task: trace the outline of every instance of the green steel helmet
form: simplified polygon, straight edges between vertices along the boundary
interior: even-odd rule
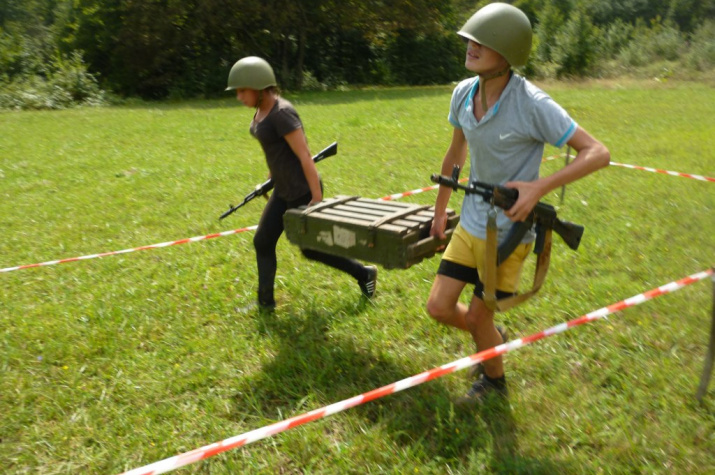
[[[261,58],[253,56],[249,56],[241,59],[234,64],[230,71],[228,78],[226,91],[233,90],[240,88],[245,88],[257,90],[262,90],[271,86],[277,86],[277,82],[272,68],[268,62]]]
[[[519,9],[509,4],[496,2],[489,4],[477,11],[464,25],[458,33],[463,38],[477,42],[494,50],[503,56],[511,66],[519,67],[526,64],[532,46],[532,29],[528,17]]]

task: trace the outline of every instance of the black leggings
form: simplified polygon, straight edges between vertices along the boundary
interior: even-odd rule
[[[253,240],[256,253],[259,280],[258,295],[259,303],[266,305],[274,304],[274,284],[277,267],[276,246],[279,239],[284,230],[283,217],[286,211],[309,203],[312,197],[311,192],[293,201],[285,201],[273,193],[269,199],[264,209]],[[364,280],[367,276],[365,268],[360,262],[348,258],[332,255],[317,251],[304,249],[302,253],[306,258],[317,261],[347,273],[357,280]]]

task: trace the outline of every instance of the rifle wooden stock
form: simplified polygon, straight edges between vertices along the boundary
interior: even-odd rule
[[[571,222],[555,219],[552,224],[553,231],[560,236],[569,247],[571,250],[577,250],[580,244],[584,231],[584,227]]]

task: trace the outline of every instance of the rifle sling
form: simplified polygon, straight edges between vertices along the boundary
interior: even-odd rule
[[[518,294],[502,299],[496,299],[497,262],[498,255],[497,244],[497,233],[496,220],[489,216],[487,226],[486,252],[483,300],[488,308],[493,311],[505,311],[527,300],[537,293],[544,281],[549,267],[552,241],[552,228],[540,228],[543,233],[543,249],[538,254],[533,284],[530,290],[522,294]]]
[[[491,310],[495,310],[497,305],[496,292],[497,268],[498,266],[497,261],[498,257],[497,244],[498,230],[496,222],[496,212],[493,205],[488,213],[487,222],[485,269],[483,298],[487,307]]]

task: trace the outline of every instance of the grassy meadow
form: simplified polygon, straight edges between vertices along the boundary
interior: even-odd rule
[[[306,260],[284,237],[278,246],[277,310],[273,316],[236,310],[254,300],[257,276],[250,232],[189,244],[0,274],[0,472],[16,474],[120,473],[372,390],[475,352],[469,336],[435,323],[423,309],[439,259],[435,257],[406,270],[380,270],[377,299],[367,302],[351,278]],[[695,398],[707,347],[714,284],[708,280],[505,355],[510,405],[467,412],[454,409],[452,401],[466,390],[470,381],[462,371],[179,469],[178,474],[478,473],[715,473],[715,382],[701,405]],[[219,223],[218,216],[266,178],[267,171],[259,145],[247,132],[252,113],[229,96],[224,100],[129,105],[48,112],[0,112],[0,268],[130,248],[256,225],[263,205],[261,197]],[[568,187],[562,205],[557,191],[543,200],[558,206],[561,218],[586,226],[581,248],[573,253],[556,237],[549,276],[538,297],[497,317],[515,337],[528,335],[715,265],[715,183],[611,166]],[[304,121],[313,153],[338,140],[339,154],[318,164],[328,196],[348,194],[374,198],[430,185],[429,175],[438,171],[452,131],[446,119],[452,87],[438,87],[289,94]],[[541,84],[579,123],[609,146],[614,161],[715,177],[715,88],[692,82],[612,81]],[[430,205],[437,193],[428,191],[402,200]],[[563,159],[543,163],[542,175],[563,167]],[[458,211],[462,195],[453,194],[451,206]],[[532,283],[526,272],[522,288]]]

